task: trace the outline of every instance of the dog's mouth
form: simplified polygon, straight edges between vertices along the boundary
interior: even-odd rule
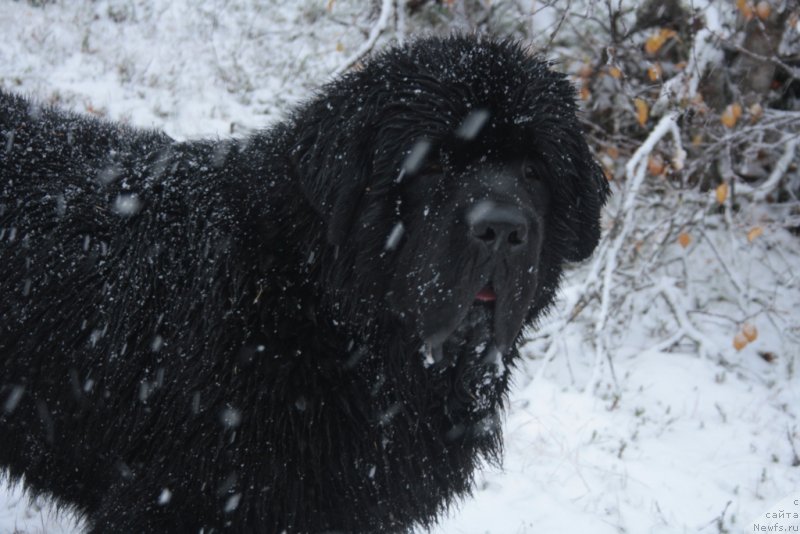
[[[448,433],[447,439],[455,439],[477,423],[496,411],[500,400],[498,385],[508,372],[503,353],[498,346],[494,325],[498,313],[503,314],[496,307],[498,298],[492,287],[487,285],[477,293],[472,305],[468,307],[463,318],[444,340],[437,343],[430,340],[423,347],[425,365],[442,381],[443,393],[446,399],[446,413],[455,426]]]
[[[446,341],[460,340],[462,343],[468,339],[474,345],[492,346],[503,354],[510,349],[519,329],[517,324],[521,322],[521,316],[524,312],[519,302],[515,302],[511,292],[503,289],[505,284],[498,285],[491,279],[482,283],[479,290],[473,293],[471,300],[463,301],[461,305],[450,309],[443,307],[426,315],[427,319],[424,338],[427,344],[433,347],[441,346]]]
[[[483,303],[483,304],[496,302],[497,296],[491,283],[489,283],[480,290],[475,297],[475,301],[478,303]]]
[[[490,280],[475,294],[472,304],[459,308],[463,311],[454,314],[440,313],[437,318],[443,321],[446,326],[426,339],[426,351],[432,356],[434,361],[438,362],[444,357],[444,353],[457,354],[471,346],[470,352],[480,347],[476,352],[481,353],[486,351],[491,347],[497,351],[497,342],[495,338],[495,324],[497,312],[502,314],[497,308],[498,297],[493,284]],[[446,344],[448,350],[443,350]]]

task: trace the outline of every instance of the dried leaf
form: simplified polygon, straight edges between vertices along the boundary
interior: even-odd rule
[[[731,128],[735,126],[737,120],[734,116],[729,106],[723,113],[720,120],[725,127]]]
[[[663,70],[660,64],[657,63],[650,66],[647,71],[648,77],[650,81],[655,82],[661,79],[662,74]]]
[[[637,115],[637,119],[640,125],[643,126],[645,125],[648,119],[649,113],[649,108],[646,102],[643,99],[637,98],[633,101],[635,106]]]
[[[751,20],[754,16],[752,4],[746,0],[736,0],[736,7],[741,13],[745,20]]]
[[[752,123],[757,122],[763,115],[764,111],[763,107],[760,103],[756,102],[749,107],[750,119]]]
[[[699,114],[705,114],[708,112],[708,108],[704,101],[703,96],[699,93],[692,97],[690,101],[695,110]]]
[[[740,104],[736,103],[727,106],[723,112],[721,116],[721,121],[723,125],[729,128],[733,128],[742,114],[742,109]]]
[[[728,196],[729,188],[728,183],[724,182],[717,186],[715,193],[716,195],[716,199],[719,204],[724,204]]]
[[[691,236],[687,233],[683,232],[679,234],[678,239],[679,244],[684,248],[687,248],[691,242]]]
[[[758,2],[755,8],[756,15],[762,20],[766,20],[769,16],[771,12],[771,5],[766,1],[762,0]]]
[[[616,79],[620,79],[622,76],[622,72],[620,68],[616,66],[612,66],[608,68],[608,73],[612,78]]]
[[[734,336],[733,343],[734,348],[738,351],[742,350],[748,343],[748,339],[741,331]]]
[[[768,363],[773,363],[777,358],[777,357],[773,352],[767,351],[759,351],[758,354],[762,359]]]
[[[752,342],[756,340],[758,336],[758,332],[756,328],[753,324],[749,323],[745,323],[742,328],[742,333],[748,341],[748,342]]]
[[[747,235],[748,242],[752,242],[756,239],[763,234],[763,228],[759,226],[756,226],[749,231]]]
[[[607,147],[606,152],[612,159],[618,159],[620,154],[619,152],[619,148],[615,145],[611,145]]]
[[[665,162],[661,155],[657,154],[649,156],[647,168],[649,173],[655,176],[661,175],[665,172],[666,168]]]
[[[584,101],[589,100],[591,96],[591,93],[587,85],[583,85],[580,90],[580,99]]]
[[[653,55],[662,47],[665,41],[661,38],[660,34],[654,34],[649,37],[645,43],[645,51],[649,54]]]
[[[580,78],[585,79],[590,78],[593,73],[592,66],[588,63],[583,63],[579,69],[577,74]]]
[[[645,50],[648,54],[653,55],[657,53],[666,42],[669,39],[677,35],[677,31],[665,28],[661,28],[659,32],[652,35],[645,41]]]
[[[344,46],[341,42],[337,42],[336,45],[336,51],[339,52],[343,52],[344,50]]]

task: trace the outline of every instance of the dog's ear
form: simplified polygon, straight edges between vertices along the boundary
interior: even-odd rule
[[[346,241],[357,216],[358,208],[369,185],[372,161],[368,148],[353,142],[360,137],[354,132],[347,133],[354,127],[346,121],[333,121],[339,116],[327,110],[317,110],[316,121],[302,125],[297,125],[296,134],[291,151],[294,174],[305,197],[325,223],[327,240],[331,245],[340,246]]]
[[[558,211],[552,218],[556,235],[561,236],[555,244],[560,254],[565,260],[573,262],[582,261],[590,257],[599,242],[601,232],[600,223],[600,214],[609,194],[609,185],[602,170],[592,156],[582,136],[576,140],[577,144],[565,159],[569,164],[560,167],[556,173],[560,187],[554,192],[555,200],[554,209]]]
[[[552,69],[553,64],[534,55],[529,55],[522,50],[521,56],[528,74],[527,82],[517,97],[521,109],[531,110],[529,119],[524,121],[528,129],[526,136],[536,143],[538,153],[543,157],[550,171],[553,214],[550,219],[556,237],[553,246],[561,257],[568,261],[581,261],[590,257],[600,240],[600,214],[609,194],[609,186],[604,174],[591,153],[579,121],[576,90],[565,75]]]
[[[585,155],[577,166],[577,184],[574,204],[570,206],[567,215],[568,222],[571,226],[576,239],[565,258],[570,261],[581,261],[590,257],[599,242],[601,233],[601,209],[605,204],[610,191],[608,182],[602,170],[589,152],[588,146],[585,151]]]

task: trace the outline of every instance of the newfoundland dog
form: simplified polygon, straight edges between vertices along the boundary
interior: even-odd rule
[[[380,54],[326,87],[281,123],[245,139],[176,142],[165,135],[57,110],[5,92],[0,94],[0,464],[31,490],[74,505],[94,533],[322,533],[405,532],[432,524],[444,509],[469,493],[476,465],[501,455],[500,415],[522,333],[553,300],[564,262],[586,259],[599,241],[599,213],[609,189],[578,126],[574,89],[564,77],[514,43],[459,37],[422,39]]]

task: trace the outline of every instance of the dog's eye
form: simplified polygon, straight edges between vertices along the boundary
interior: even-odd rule
[[[444,168],[440,162],[431,162],[426,164],[415,174],[422,175],[433,176],[440,175],[444,175]]]
[[[534,163],[530,161],[523,162],[523,175],[525,179],[534,180],[542,180],[542,170]]]

